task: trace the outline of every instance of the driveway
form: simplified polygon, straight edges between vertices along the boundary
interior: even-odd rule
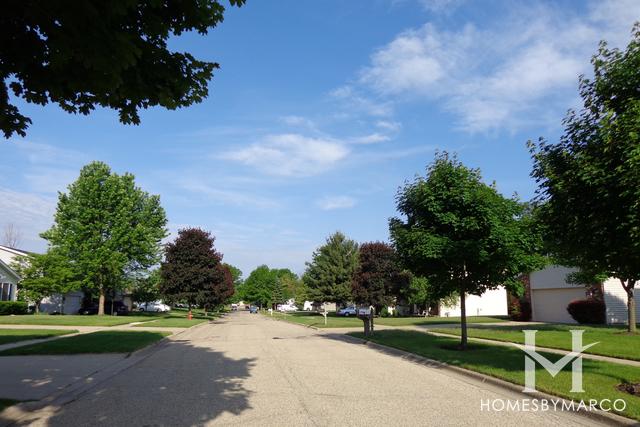
[[[595,425],[589,420],[569,413],[497,412],[481,412],[481,399],[522,399],[520,395],[433,367],[419,365],[365,346],[336,339],[334,335],[237,311],[213,324],[200,326],[172,338],[149,356],[119,374],[99,384],[68,404],[38,413],[39,419],[33,425],[64,426],[106,425],[111,426],[139,425],[154,426],[228,425],[442,425],[468,426],[485,425]]]

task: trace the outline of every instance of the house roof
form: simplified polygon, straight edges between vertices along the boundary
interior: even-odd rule
[[[16,283],[20,281],[21,279],[19,275],[4,262],[0,259],[0,283],[4,277],[4,276],[8,276],[12,278],[13,278]]]
[[[12,253],[16,255],[25,256],[30,254],[31,252],[26,251],[15,248],[10,247],[8,246],[0,245],[0,250],[4,250],[8,252]]]

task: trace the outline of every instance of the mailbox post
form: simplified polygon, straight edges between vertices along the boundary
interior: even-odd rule
[[[358,318],[363,321],[364,329],[364,335],[369,336],[373,334],[374,330],[374,324],[373,320],[375,309],[372,305],[367,308],[358,308]]]

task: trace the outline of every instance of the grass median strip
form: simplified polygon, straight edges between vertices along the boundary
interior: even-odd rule
[[[99,331],[96,332],[69,337],[47,342],[33,344],[25,346],[10,349],[0,352],[0,356],[23,355],[60,355],[92,353],[129,353],[138,350],[151,344],[171,334],[169,333],[160,331],[156,332],[142,331]]]
[[[471,342],[469,351],[462,351],[451,349],[459,343],[459,339],[432,335],[422,332],[395,330],[376,331],[370,341],[392,347],[429,358],[502,379],[515,384],[524,384],[524,354],[520,349]],[[541,391],[573,400],[604,399],[624,399],[627,405],[625,411],[620,414],[640,421],[640,397],[619,391],[616,387],[623,382],[636,383],[640,382],[640,368],[612,363],[583,359],[583,379],[584,393],[570,393],[572,378],[570,363],[554,378],[545,370],[536,364],[536,388]],[[539,352],[552,362],[561,359],[561,355]],[[362,333],[352,333],[348,335],[364,338]],[[468,402],[472,405],[476,403],[479,407],[481,402]]]
[[[154,319],[148,316],[111,316],[107,315],[103,316],[91,315],[51,315],[41,314],[39,315],[22,315],[0,316],[0,324],[27,325],[43,325],[66,326],[112,326],[125,324],[133,322],[149,321]]]
[[[536,346],[545,347],[571,351],[572,347],[570,330],[584,330],[583,341],[585,345],[594,342],[600,342],[584,352],[586,353],[633,360],[640,360],[640,334],[629,335],[623,327],[587,327],[576,325],[530,325],[526,326],[512,326],[506,327],[498,326],[475,328],[469,328],[468,333],[470,337],[480,338],[524,344],[524,336],[523,329],[532,329],[539,330],[536,334]],[[446,328],[441,329],[433,329],[430,331],[448,334],[460,335],[460,328]]]
[[[41,329],[0,329],[0,345],[24,341],[48,338],[70,334],[78,332],[77,330],[63,330]]]
[[[324,323],[324,316],[318,313],[312,312],[306,312],[284,313],[274,312],[272,317],[294,323],[324,328],[363,327],[363,322],[355,317],[346,317],[338,316],[334,313],[330,313],[327,317],[327,324]],[[455,324],[460,322],[460,319],[456,317],[386,317],[375,318],[374,323],[378,325],[393,326],[411,326],[441,324]],[[488,323],[507,322],[504,318],[498,317],[476,316],[471,316],[467,318],[469,323]],[[267,312],[262,312],[264,315],[269,316]]]

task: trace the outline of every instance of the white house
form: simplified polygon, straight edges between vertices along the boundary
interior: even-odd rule
[[[17,257],[30,255],[28,252],[18,249],[0,245],[0,282],[2,282],[2,286],[0,298],[4,300],[5,294],[13,300],[15,300],[19,289],[18,285],[19,277],[9,266]],[[63,312],[69,314],[75,314],[81,308],[84,295],[80,290],[63,295],[57,294],[44,299],[41,304],[40,309],[43,312]],[[13,280],[9,279],[3,279],[3,273],[2,272],[9,268],[13,275]],[[11,273],[4,273],[4,274],[11,277]]]
[[[507,291],[503,286],[496,289],[488,290],[480,296],[472,295],[467,295],[465,299],[466,311],[467,316],[504,316],[508,315],[508,302]],[[447,317],[457,317],[461,316],[460,301],[458,297],[458,301],[455,305],[449,306],[440,303],[439,310],[439,315]]]
[[[568,304],[574,300],[585,299],[589,292],[588,287],[571,284],[566,281],[567,275],[577,270],[561,266],[550,266],[544,269],[529,274],[530,301],[532,309],[532,321],[570,323],[577,323],[567,311]],[[627,322],[627,295],[618,279],[610,278],[599,286],[606,308],[606,324],[622,324]],[[640,307],[636,307],[637,316],[640,320]]]
[[[0,258],[0,301],[15,301],[17,296],[17,283],[19,282],[20,278],[16,272],[12,269]]]

